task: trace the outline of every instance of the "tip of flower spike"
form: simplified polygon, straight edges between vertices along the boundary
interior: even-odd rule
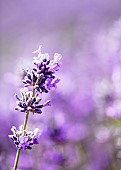
[[[61,54],[57,53],[55,53],[54,56],[54,63],[57,63],[61,60],[62,56]]]
[[[36,54],[37,53],[41,54],[41,51],[42,45],[39,45],[39,46],[38,50],[33,51],[32,53]]]

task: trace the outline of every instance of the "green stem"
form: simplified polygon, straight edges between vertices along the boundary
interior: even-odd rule
[[[27,112],[26,115],[24,122],[24,125],[23,130],[27,129],[26,128],[27,123],[29,114],[29,112]]]
[[[16,170],[17,168],[19,157],[20,153],[20,149],[17,150],[15,161],[14,164],[14,169],[12,170]]]
[[[17,150],[15,161],[14,164],[14,169],[12,170],[17,170],[17,167],[20,153],[20,149]],[[25,131],[27,123],[29,114],[29,112],[27,112],[26,115],[24,122],[24,126],[23,128]],[[23,133],[24,133],[24,132],[23,131]]]
[[[16,156],[14,164],[14,169],[12,170],[17,170],[18,162],[20,153],[20,149],[18,149],[16,153]],[[28,122],[29,110],[26,114],[25,120],[24,120],[23,133],[24,135],[24,130],[26,130],[27,122]],[[32,96],[34,96],[35,89],[33,87]]]

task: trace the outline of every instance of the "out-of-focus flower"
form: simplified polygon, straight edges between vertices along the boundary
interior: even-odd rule
[[[120,100],[116,100],[116,101],[111,104],[113,105],[109,105],[106,109],[106,115],[113,118],[120,118],[121,116],[121,101]]]
[[[53,155],[53,159],[56,164],[60,165],[64,165],[66,161],[66,158],[63,156],[66,156],[61,153],[57,152],[56,151]]]
[[[67,141],[65,132],[63,128],[59,127],[49,127],[47,131],[47,135],[49,138],[51,140],[56,143],[58,143],[62,144],[66,142]]]
[[[19,129],[18,131],[14,125],[11,129],[11,130],[13,133],[13,135],[9,135],[9,138],[13,140],[15,145],[16,145],[17,148],[21,150],[21,149],[25,150],[28,149],[32,149],[32,145],[37,144],[38,144],[38,139],[40,136],[40,132],[38,128],[37,128],[32,132],[33,131],[28,131],[27,133],[27,131],[23,129],[23,125],[22,124],[19,128]]]

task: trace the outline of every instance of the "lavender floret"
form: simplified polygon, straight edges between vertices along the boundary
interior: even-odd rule
[[[32,145],[37,144],[38,144],[38,139],[40,136],[40,131],[37,127],[32,133],[32,131],[28,131],[27,133],[27,131],[23,129],[23,125],[22,124],[19,128],[19,129],[18,131],[14,125],[11,129],[11,130],[13,133],[13,135],[9,135],[9,138],[12,139],[17,148],[21,150],[32,149]]]
[[[41,109],[46,106],[50,106],[50,102],[51,104],[50,100],[47,100],[45,103],[41,104],[40,103],[42,99],[43,98],[40,98],[38,93],[36,93],[33,97],[33,93],[30,91],[26,91],[26,89],[20,89],[21,98],[18,97],[18,95],[16,95],[16,99],[18,100],[17,103],[17,107],[16,105],[15,110],[19,110],[18,111],[27,113],[28,112],[38,113],[41,114],[42,112],[42,110]]]

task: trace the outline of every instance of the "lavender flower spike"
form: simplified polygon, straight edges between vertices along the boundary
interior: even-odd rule
[[[18,131],[14,125],[11,129],[13,133],[13,135],[9,135],[9,138],[12,139],[17,148],[16,156],[14,164],[14,170],[17,170],[18,163],[20,152],[21,150],[32,149],[32,145],[37,144],[38,144],[38,139],[40,135],[40,131],[37,127],[33,132],[31,131],[26,131],[26,128],[30,112],[35,113],[41,114],[42,112],[42,108],[51,105],[51,101],[49,100],[45,101],[42,105],[41,102],[43,93],[48,93],[51,89],[52,87],[57,88],[57,83],[61,80],[55,76],[55,72],[59,70],[60,66],[61,55],[57,53],[54,54],[54,59],[50,60],[48,52],[43,54],[41,51],[42,45],[40,45],[38,50],[37,50],[32,53],[38,54],[37,56],[33,57],[33,59],[34,67],[30,69],[24,69],[24,77],[22,81],[25,87],[20,89],[20,93],[21,97],[20,97],[16,94],[15,96],[17,100],[17,105],[14,110],[17,110],[26,114],[24,122],[24,124],[19,127]]]
[[[17,148],[21,150],[32,149],[32,145],[37,144],[38,144],[38,139],[40,136],[40,131],[37,127],[34,131],[35,132],[29,131],[27,133],[27,131],[23,129],[23,125],[22,124],[19,128],[19,129],[18,131],[14,125],[11,129],[11,130],[13,133],[13,135],[9,135],[9,138],[12,139]]]
[[[31,53],[36,53],[41,54],[41,50],[42,46],[41,44],[38,49],[39,50],[37,50]]]

